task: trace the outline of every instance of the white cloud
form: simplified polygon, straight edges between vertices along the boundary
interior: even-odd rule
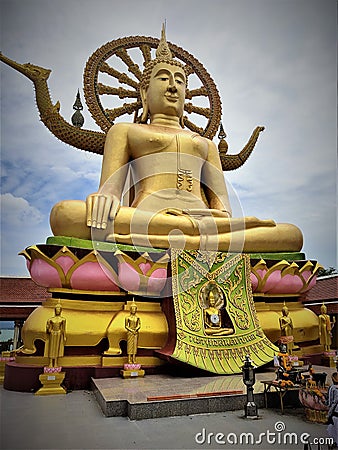
[[[27,225],[32,226],[39,224],[45,219],[39,210],[29,204],[28,201],[23,198],[18,197],[14,197],[10,192],[5,194],[1,195],[2,223],[11,227],[22,233]]]
[[[10,193],[1,195],[1,232],[2,236],[1,243],[1,271],[2,275],[12,275],[27,276],[28,272],[23,257],[17,255],[20,251],[24,250],[27,246],[45,242],[46,237],[50,235],[48,220],[42,212],[30,204],[26,199],[14,196]]]

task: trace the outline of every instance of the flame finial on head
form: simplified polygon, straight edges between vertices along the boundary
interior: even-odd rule
[[[173,59],[173,56],[171,51],[166,40],[165,25],[166,24],[162,24],[161,37],[158,47],[156,51],[156,59]]]
[[[133,306],[136,310],[137,309],[137,305],[133,296],[132,302],[130,304],[130,310],[132,310]]]

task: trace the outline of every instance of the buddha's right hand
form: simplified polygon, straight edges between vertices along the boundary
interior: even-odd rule
[[[88,196],[86,200],[87,220],[87,226],[94,228],[101,229],[106,229],[107,225],[109,219],[112,220],[114,219],[120,207],[120,202],[118,198],[114,195],[109,195],[101,193],[95,193]]]

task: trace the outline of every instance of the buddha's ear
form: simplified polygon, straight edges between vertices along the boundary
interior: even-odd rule
[[[140,87],[140,95],[143,109],[140,121],[142,123],[147,123],[148,115],[148,107],[146,97],[146,90],[144,87]]]

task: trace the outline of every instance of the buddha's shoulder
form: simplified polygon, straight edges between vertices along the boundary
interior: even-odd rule
[[[122,134],[129,135],[144,133],[151,133],[151,130],[148,125],[136,123],[120,122],[115,124],[109,129],[108,133],[112,135],[120,135]]]
[[[128,132],[131,127],[136,124],[124,122],[120,122],[111,126],[111,127],[108,132],[110,134],[115,134],[124,133]]]

